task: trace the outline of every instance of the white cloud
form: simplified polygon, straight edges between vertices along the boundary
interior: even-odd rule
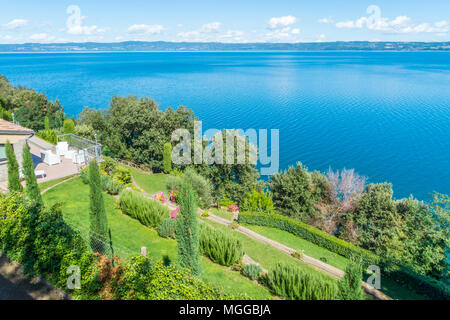
[[[127,32],[131,34],[159,34],[166,29],[161,25],[154,25],[138,24],[134,24],[128,28]]]
[[[28,25],[28,20],[22,19],[14,19],[8,23],[3,25],[4,28],[11,30],[17,29],[25,26]]]
[[[89,26],[83,26],[83,22],[87,17],[81,15],[81,10],[79,6],[75,5],[70,5],[65,12],[70,15],[66,21],[67,33],[74,35],[90,35],[98,33],[105,33],[107,29],[101,28],[95,25]]]
[[[8,42],[9,41],[13,39],[13,37],[9,35],[1,36],[0,34],[0,41]]]
[[[382,17],[380,6],[372,5],[367,8],[366,12],[371,16],[365,16],[358,19],[340,22],[336,23],[336,27],[340,28],[361,29],[365,27],[370,30],[382,31],[388,33],[446,33],[450,31],[447,21],[440,21],[433,24],[427,23],[417,24],[413,24],[410,17],[402,15],[403,16],[398,16],[392,20]]]
[[[299,28],[295,28],[293,29],[292,29],[291,33],[295,35],[300,34],[300,29]]]
[[[323,42],[327,39],[326,38],[325,34],[320,34],[317,40],[315,41],[318,42]]]
[[[203,25],[199,29],[195,30],[182,32],[178,33],[178,36],[185,39],[185,40],[202,41],[209,41],[216,40],[217,38],[215,34],[219,33],[221,27],[221,23],[219,22],[212,22]]]
[[[46,33],[38,33],[30,36],[29,38],[31,41],[42,42],[51,42],[55,40],[55,38],[54,37],[49,35]]]
[[[318,22],[324,24],[329,24],[334,23],[334,20],[330,18],[321,18],[323,19],[318,19]]]
[[[291,15],[287,15],[289,16],[275,17],[271,18],[269,21],[270,28],[275,29],[281,27],[286,27],[293,24],[297,22],[297,18]]]

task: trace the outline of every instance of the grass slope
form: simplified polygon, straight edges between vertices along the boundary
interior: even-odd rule
[[[141,246],[146,246],[148,255],[154,258],[159,259],[166,255],[171,261],[176,261],[177,252],[176,241],[162,238],[158,236],[157,232],[142,225],[137,221],[125,215],[119,210],[115,208],[115,200],[112,196],[105,194],[105,205],[107,213],[109,226],[112,234],[113,246],[118,247],[118,252],[119,256],[125,256],[130,250],[132,254],[139,255]],[[89,189],[88,185],[83,184],[80,178],[75,178],[52,189],[45,193],[43,197],[46,204],[51,205],[58,203],[62,204],[64,219],[73,227],[85,233],[89,227]],[[203,272],[202,277],[205,282],[221,287],[228,292],[236,294],[246,294],[253,299],[272,299],[273,297],[266,288],[260,286],[226,267],[220,266],[203,257],[202,258],[202,264]]]

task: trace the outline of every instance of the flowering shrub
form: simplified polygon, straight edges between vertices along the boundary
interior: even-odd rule
[[[239,211],[239,207],[235,204],[233,204],[228,207],[228,211],[235,213]]]
[[[159,202],[163,204],[166,202],[165,194],[162,192],[158,192],[160,193],[155,194],[153,198],[154,200]]]
[[[178,206],[177,208],[170,212],[170,215],[171,219],[177,219],[179,216],[179,214],[178,214],[180,210]]]
[[[179,194],[179,190],[174,190],[170,192],[169,196],[169,200],[172,202],[177,202]]]

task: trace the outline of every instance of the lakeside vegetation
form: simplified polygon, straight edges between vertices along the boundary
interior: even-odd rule
[[[8,119],[13,111],[21,125],[40,131],[44,130],[50,138],[59,132],[70,132],[91,139],[96,133],[104,147],[105,156],[133,162],[152,174],[133,168],[128,169],[138,185],[148,194],[179,191],[187,180],[192,189],[187,195],[193,197],[181,212],[182,216],[197,205],[207,209],[216,202],[225,203],[230,210],[211,209],[212,212],[231,221],[235,208],[252,212],[239,214],[241,223],[260,225],[251,227],[270,238],[286,244],[342,269],[347,268],[353,255],[363,258],[365,267],[369,262],[382,265],[394,279],[407,288],[435,298],[448,298],[449,269],[446,256],[449,246],[449,212],[450,200],[448,196],[436,193],[432,202],[422,203],[413,198],[397,200],[393,198],[392,184],[366,184],[366,179],[349,170],[322,172],[311,172],[300,163],[275,175],[266,184],[260,178],[254,165],[210,165],[174,166],[168,176],[167,155],[164,151],[174,128],[185,128],[193,132],[194,113],[186,107],[161,111],[156,103],[147,98],[113,96],[110,108],[103,111],[86,108],[77,119],[68,119],[58,101],[49,103],[43,95],[21,87],[13,88],[5,78],[0,78],[0,105],[3,117]],[[154,258],[175,261],[180,258],[176,251],[180,249],[180,241],[160,238],[156,229],[168,215],[147,224],[151,229],[125,215],[115,206],[113,196],[132,183],[108,177],[109,173],[100,177],[102,189],[108,193],[103,195],[112,244],[129,248],[137,255],[144,244],[149,250],[149,255]],[[85,233],[89,228],[88,186],[81,181],[91,182],[92,178],[86,175],[64,183],[45,193],[44,200],[50,215],[60,207],[66,224]],[[202,222],[241,241],[245,252],[267,269],[280,271],[270,274],[274,277],[286,273],[284,281],[299,282],[292,274],[299,267],[305,274],[321,274],[308,265],[273,248],[201,217]],[[181,265],[202,278],[209,285],[219,285],[232,294],[247,293],[251,298],[271,297],[266,288],[250,281],[235,271],[224,268],[202,257],[202,272],[192,265],[196,249],[185,255],[192,261]],[[290,298],[302,296],[297,293],[279,293],[273,279],[268,286],[274,293]],[[36,188],[26,190],[27,198],[36,198]],[[20,196],[7,198],[4,203],[19,203]],[[280,261],[297,266],[284,268],[275,264]],[[28,173],[28,185],[33,186],[34,178]],[[149,207],[150,215],[157,211]],[[95,203],[104,201],[98,197]]]

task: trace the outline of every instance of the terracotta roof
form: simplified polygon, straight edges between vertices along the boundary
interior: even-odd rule
[[[20,134],[27,135],[32,134],[35,132],[33,130],[29,129],[5,120],[1,119],[0,120],[0,134]]]

